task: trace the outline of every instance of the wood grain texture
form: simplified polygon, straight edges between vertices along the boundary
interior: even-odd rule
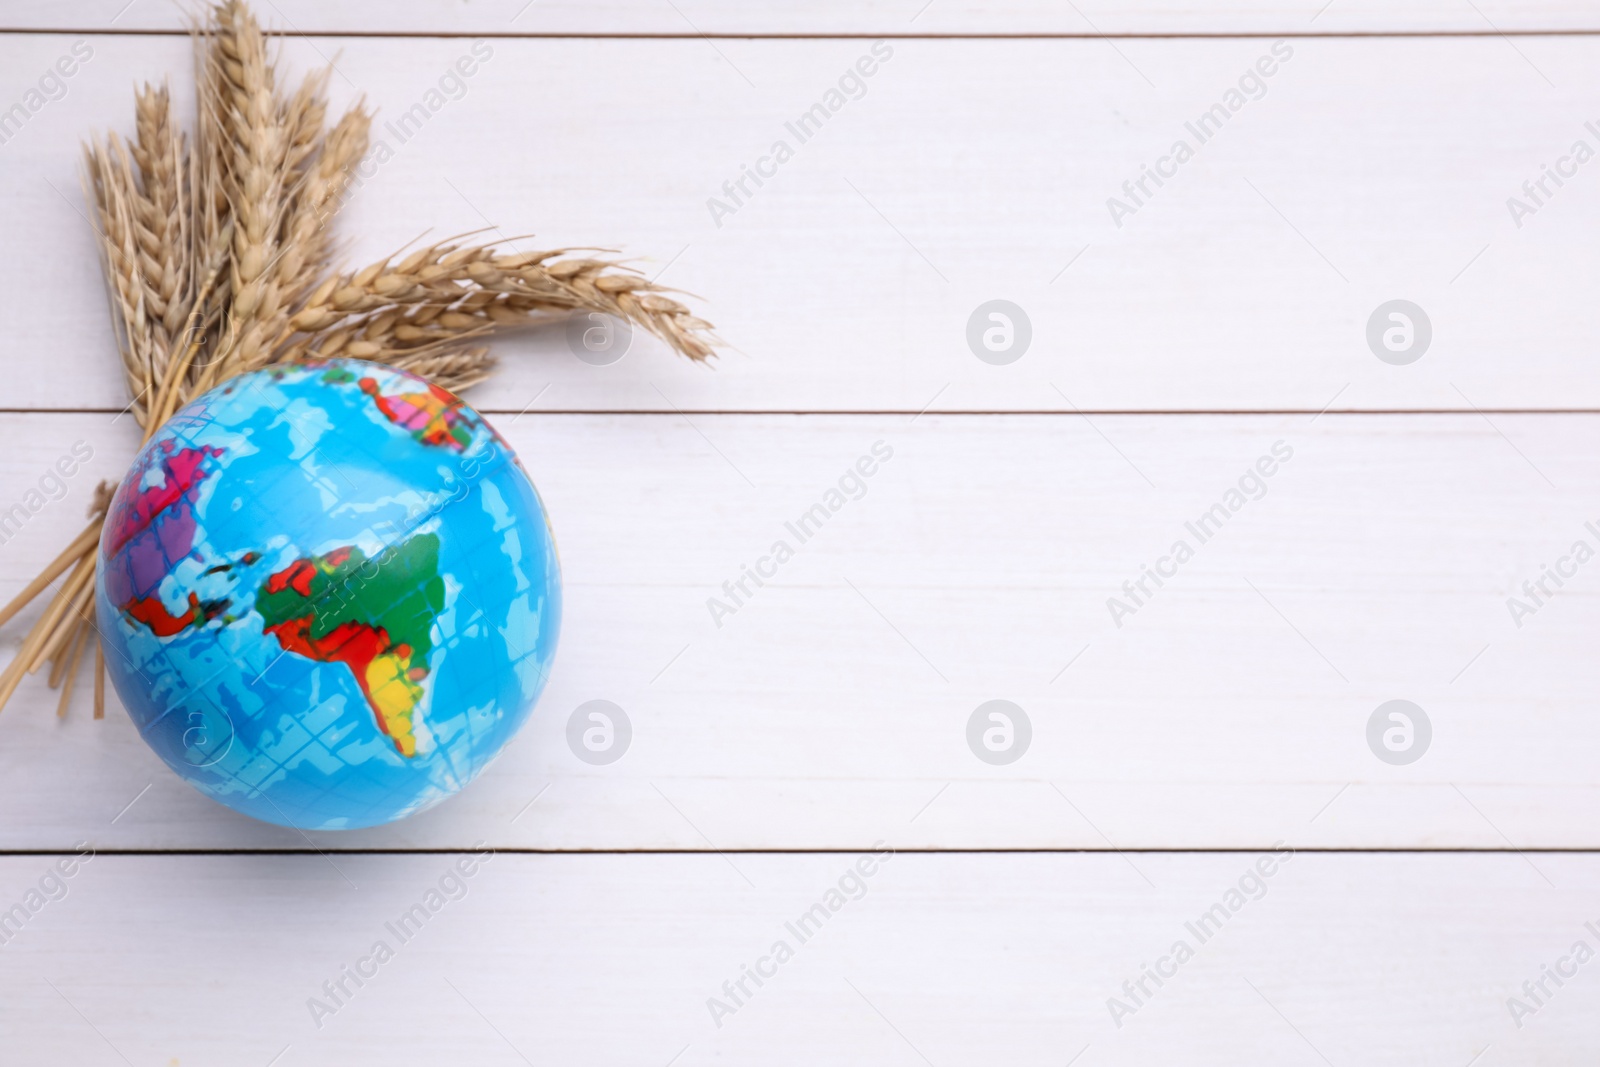
[[[1598,998],[1589,961],[1517,1027],[1506,1002],[1583,940],[1593,953],[1600,862],[1593,856],[1534,856],[1551,885],[1517,855],[1297,855],[1248,882],[1238,910],[1203,944],[1186,928],[1257,872],[1258,855],[895,856],[853,880],[857,855],[737,856],[735,868],[717,856],[494,857],[452,881],[455,856],[310,856],[97,857],[77,870],[65,898],[45,905],[0,952],[1,1029],[8,1065],[218,1063],[329,1065],[401,1063],[788,1064],[1110,1064],[1367,1063],[1575,1063],[1591,1051]],[[1195,953],[1117,1028],[1106,1003],[1182,939]],[[394,950],[318,1029],[307,1002],[383,940]],[[0,859],[0,902],[24,899],[55,858],[31,856]],[[771,976],[717,1026],[706,1002],[758,964]],[[851,894],[802,942],[786,929],[844,879]],[[439,906],[403,944],[387,927],[432,893]],[[780,939],[795,951],[780,967],[768,956]]]
[[[1063,5],[1045,0],[1009,0],[1005,3],[941,0],[838,0],[800,5],[730,0],[689,0],[668,5],[631,0],[590,3],[511,0],[466,3],[461,0],[407,0],[374,7],[355,0],[277,0],[262,11],[266,23],[285,32],[368,34],[801,34],[1081,34],[1395,33],[1594,30],[1600,27],[1593,6],[1573,0],[1487,1],[1460,5],[1439,0],[1384,3],[1379,0],[1337,0],[1333,3],[1257,0],[1223,3],[1102,0]],[[45,0],[16,0],[0,18],[0,29],[52,28],[118,32],[180,29],[185,25],[182,10],[149,0],[94,0],[66,5]]]
[[[1582,539],[1594,547],[1597,416],[930,416],[504,416],[495,420],[536,476],[561,543],[567,608],[557,669],[533,721],[480,782],[441,808],[382,830],[315,836],[317,847],[450,847],[481,837],[496,845],[565,849],[903,847],[1255,847],[1281,838],[1302,847],[1597,847],[1595,660],[1588,652],[1600,614],[1590,562],[1532,614],[1514,620],[1507,604]],[[0,846],[62,848],[83,837],[124,847],[307,847],[309,839],[234,816],[189,790],[148,753],[118,708],[107,722],[54,719],[52,696],[32,678],[0,722],[0,807],[28,814],[0,825]],[[121,471],[134,443],[131,420],[92,415],[5,415],[0,502],[16,501],[75,440],[94,443],[95,465],[3,547],[7,596],[76,528],[93,477]],[[618,763],[589,768],[565,747],[566,717],[589,699],[615,700],[633,720],[634,745]],[[1419,763],[1389,767],[1367,749],[1366,722],[1381,702],[1415,700],[1433,722],[1433,745]],[[1011,766],[988,767],[966,747],[967,718],[991,698],[1016,701],[1034,724],[1031,748]],[[893,454],[810,537],[790,529],[876,446]],[[1190,527],[1276,449],[1293,455],[1245,485],[1238,511],[1202,541]],[[1123,590],[1183,540],[1195,553],[1162,588]],[[782,539],[795,553],[762,588],[726,591]]]
[[[1297,39],[1264,88],[1203,145],[1184,126],[1221,101],[1275,44],[1259,40],[906,40],[805,144],[786,129],[873,47],[865,40],[499,40],[462,91],[403,139],[396,121],[437,87],[471,43],[463,39],[289,40],[286,52],[303,68],[337,56],[336,92],[363,93],[382,110],[377,133],[393,153],[373,163],[347,212],[353,259],[372,259],[418,238],[497,225],[521,244],[603,244],[641,257],[641,268],[697,295],[733,346],[712,371],[685,364],[642,337],[620,363],[596,368],[573,357],[561,324],[498,344],[507,368],[477,399],[489,410],[848,411],[1491,409],[1600,408],[1600,364],[1587,357],[1600,327],[1591,241],[1600,219],[1593,168],[1581,168],[1517,226],[1506,203],[1584,139],[1600,80],[1600,37]],[[168,37],[88,37],[94,56],[2,146],[0,328],[11,352],[40,362],[8,386],[8,407],[119,409],[103,296],[75,181],[79,137],[128,119],[128,82],[172,73],[186,96],[187,43]],[[1432,348],[1412,366],[1382,364],[1366,346],[1368,316],[1395,297],[1420,303],[1433,323]],[[1032,319],[1032,347],[1009,367],[981,363],[967,346],[967,320],[982,301],[1012,299]],[[0,104],[20,99],[75,41],[67,35],[0,35]],[[1198,151],[1119,228],[1106,203],[1183,137]],[[730,216],[713,217],[707,203],[784,137],[795,153]]]

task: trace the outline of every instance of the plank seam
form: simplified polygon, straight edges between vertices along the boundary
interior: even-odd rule
[[[441,39],[540,40],[1043,40],[1189,40],[1441,38],[1570,37],[1600,36],[1600,27],[1573,29],[1330,31],[1135,32],[1107,33],[1084,32],[904,33],[839,32],[833,33],[647,32],[376,31],[326,30],[310,32],[268,30],[273,36],[340,39]],[[120,37],[189,37],[186,30],[146,28],[120,30],[49,27],[0,27],[0,35],[58,35]]]
[[[175,849],[96,848],[93,855],[99,856],[406,855],[451,855],[477,854],[478,848],[279,848]],[[1201,848],[1154,847],[1138,848],[1016,848],[994,847],[952,848],[909,847],[892,849],[897,854],[958,855],[1060,854],[1149,855],[1208,855],[1253,854],[1275,847],[1271,844]],[[667,848],[615,849],[548,849],[506,846],[490,848],[497,854],[568,856],[684,855],[693,856],[750,855],[856,855],[873,847],[676,849]],[[1600,847],[1330,847],[1292,847],[1296,853],[1381,855],[1386,854],[1426,855],[1437,854],[1503,854],[1509,856],[1536,854],[1600,855]],[[0,849],[0,858],[80,856],[78,849]]]

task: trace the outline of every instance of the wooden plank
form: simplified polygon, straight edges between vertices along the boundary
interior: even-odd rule
[[[1112,0],[1061,5],[1042,0],[1010,0],[1002,4],[919,0],[809,3],[797,6],[713,0],[662,5],[633,0],[593,3],[505,0],[466,4],[450,0],[409,0],[375,9],[352,0],[277,0],[262,7],[261,17],[271,25],[289,32],[364,34],[719,34],[746,35],[893,34],[1097,34],[1393,33],[1593,30],[1599,28],[1593,7],[1573,0],[1500,1],[1461,5],[1435,0],[1397,5],[1371,0],[1340,0],[1332,4],[1263,0],[1218,4]],[[22,0],[8,5],[0,29],[46,28],[109,32],[183,29],[184,12],[149,0],[96,0],[65,6],[41,0]]]
[[[472,842],[559,849],[861,847],[881,838],[901,847],[1253,847],[1282,838],[1302,847],[1600,847],[1591,699],[1599,669],[1589,651],[1600,614],[1592,564],[1561,563],[1578,539],[1595,548],[1596,416],[928,416],[508,416],[495,420],[536,475],[561,543],[567,597],[562,645],[552,683],[530,726],[473,788],[441,808],[383,830],[316,837],[318,847],[438,847]],[[141,848],[306,847],[304,837],[234,817],[191,791],[147,753],[124,716],[55,720],[53,697],[32,678],[0,721],[0,809],[28,813],[0,824],[0,848],[64,847],[81,838]],[[8,596],[77,529],[91,479],[119,472],[135,441],[130,423],[92,415],[4,415],[0,504],[19,500],[74,440],[93,442],[91,466],[5,546],[0,597]],[[619,703],[634,723],[632,749],[610,766],[586,766],[565,745],[566,718],[593,698]],[[1417,702],[1432,723],[1431,748],[1408,767],[1386,764],[1367,745],[1368,718],[1394,698]],[[981,703],[1013,700],[1032,721],[1031,747],[1012,765],[990,766],[969,749],[967,723]],[[876,447],[894,455],[804,543],[789,528]],[[1189,529],[1242,482],[1250,496],[1221,528]],[[745,597],[723,589],[754,565],[777,573]],[[761,562],[781,539],[795,552],[781,567]],[[1544,580],[1554,597],[1535,606],[1522,584]],[[1555,565],[1575,572],[1558,591],[1542,573]],[[1195,554],[1180,566],[1164,559],[1182,539]],[[1176,573],[1158,589],[1142,570],[1158,565]],[[1512,618],[1513,595],[1537,610]]]
[[[418,237],[497,225],[554,244],[606,244],[641,256],[644,269],[697,294],[737,351],[709,370],[684,364],[643,338],[621,362],[598,368],[574,357],[560,324],[499,345],[508,368],[478,399],[489,410],[873,411],[1419,409],[1600,408],[1600,365],[1587,357],[1600,326],[1590,234],[1600,227],[1600,201],[1587,168],[1557,188],[1540,169],[1560,164],[1576,140],[1600,147],[1580,104],[1600,91],[1600,40],[1591,37],[1211,40],[896,40],[865,89],[803,145],[787,128],[875,46],[856,40],[501,40],[464,89],[407,139],[379,123],[393,158],[373,164],[346,218],[356,258],[375,258]],[[94,37],[92,58],[4,146],[0,334],[15,357],[48,356],[8,386],[7,407],[116,410],[122,404],[97,268],[74,186],[79,138],[130,118],[129,81],[171,73],[186,93],[186,42],[166,37]],[[462,39],[291,40],[286,51],[303,67],[338,53],[339,95],[366,92],[390,123],[429,93],[471,44]],[[1431,348],[1408,367],[1381,362],[1367,344],[1368,319],[1394,298],[1418,303],[1432,324]],[[966,336],[979,305],[999,298],[1022,306],[1031,323],[1031,347],[1007,367],[979,361]],[[70,36],[0,36],[0,101],[18,100],[74,43]],[[1199,145],[1194,157],[1118,226],[1107,204],[1181,138]],[[1264,90],[1203,144],[1187,129],[1261,61],[1276,67]],[[782,137],[795,154],[729,216],[707,204]],[[1514,221],[1507,204],[1533,179],[1546,182],[1538,211]]]
[[[1600,859],[1578,855],[1492,855],[1242,855],[897,855],[863,865],[856,854],[788,855],[698,856],[494,856],[460,877],[454,856],[320,856],[98,856],[76,870],[64,898],[44,905],[0,952],[1,1033],[11,1064],[252,1063],[262,1064],[517,1063],[1023,1064],[1282,1063],[1464,1064],[1471,1061],[1575,1063],[1590,1052],[1600,999],[1592,978]],[[47,876],[54,856],[0,858],[0,902],[20,901]],[[745,966],[769,975],[714,1021],[708,1000],[734,1004],[722,983],[741,980]],[[1541,979],[1548,996],[1517,1026],[1507,1002]],[[1115,1024],[1107,1002],[1139,979],[1149,994]],[[418,914],[404,943],[391,929],[404,914]],[[335,1005],[322,983],[343,980],[347,994]],[[1159,987],[1141,973],[1158,965],[1169,974]],[[1180,966],[1170,952],[1180,940],[1193,951]],[[1204,942],[1188,927],[1211,913]],[[1568,973],[1559,985],[1540,973],[1546,965]],[[781,965],[771,953],[780,940],[793,950]],[[359,967],[368,974],[359,988],[342,970]],[[335,1009],[313,1021],[313,997]],[[811,926],[788,928],[820,904]],[[1576,942],[1589,950],[1574,976]]]

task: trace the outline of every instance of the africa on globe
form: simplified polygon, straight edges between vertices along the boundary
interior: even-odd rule
[[[466,403],[415,375],[355,359],[271,366],[231,380],[180,409],[143,447],[112,499],[100,545],[95,605],[109,674],[141,736],[168,765],[206,795],[260,820],[307,829],[349,829],[389,822],[422,810],[459,791],[495,757],[529,715],[549,675],[562,608],[559,567],[546,513],[533,484],[509,446]]]

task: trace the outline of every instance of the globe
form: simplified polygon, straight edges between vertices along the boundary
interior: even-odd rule
[[[432,806],[463,788],[488,765],[527,719],[548,676],[557,642],[561,601],[558,560],[542,502],[511,447],[465,402],[414,375],[364,361],[336,360],[267,368],[231,380],[185,406],[145,444],[111,500],[99,548],[96,608],[108,672],[141,736],[168,766],[206,795],[251,817],[302,829],[352,829],[390,822]]]

